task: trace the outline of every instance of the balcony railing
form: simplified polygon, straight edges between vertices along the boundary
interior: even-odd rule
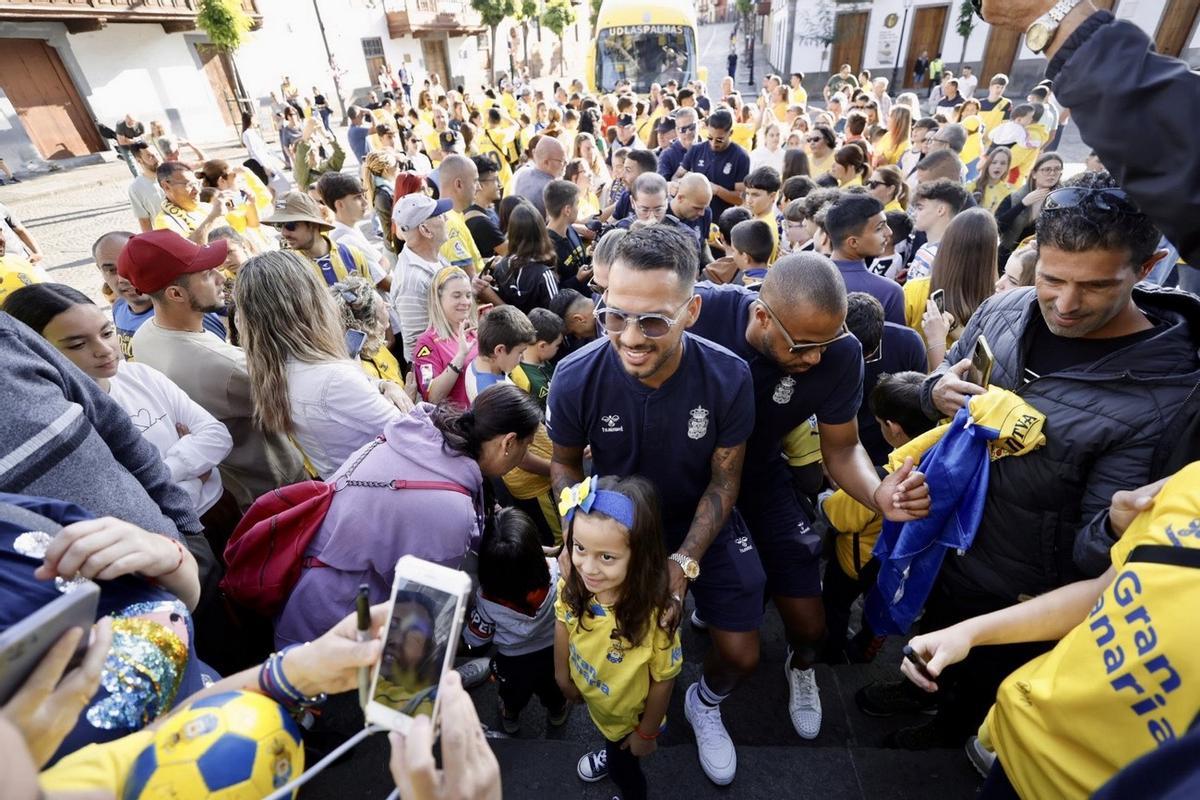
[[[55,21],[65,23],[69,31],[73,33],[100,29],[111,23],[159,23],[168,33],[194,29],[199,0],[0,0],[0,21]],[[241,0],[243,8],[251,17],[256,28],[261,26],[262,17],[254,0]]]
[[[391,38],[410,36],[420,37],[424,35],[443,32],[453,36],[475,35],[486,30],[481,21],[478,12],[474,11],[469,4],[460,0],[390,0],[386,5],[389,34]]]

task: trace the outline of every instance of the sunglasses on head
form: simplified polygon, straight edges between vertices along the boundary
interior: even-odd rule
[[[671,315],[655,313],[635,314],[611,307],[596,309],[593,314],[607,333],[619,335],[623,333],[631,322],[636,322],[641,332],[646,338],[655,339],[665,337],[679,321],[679,315],[687,306],[690,299]]]
[[[1129,199],[1127,194],[1122,190],[1114,188],[1095,189],[1080,187],[1067,187],[1054,190],[1048,194],[1043,206],[1043,212],[1083,207],[1089,207],[1106,214],[1125,214],[1143,216],[1142,212]]]

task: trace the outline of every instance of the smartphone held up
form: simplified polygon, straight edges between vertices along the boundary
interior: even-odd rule
[[[374,669],[366,712],[367,721],[401,732],[407,732],[414,716],[423,715],[437,719],[437,689],[442,677],[451,666],[460,632],[466,600],[472,586],[468,574],[410,556],[405,556],[397,562],[381,659]]]

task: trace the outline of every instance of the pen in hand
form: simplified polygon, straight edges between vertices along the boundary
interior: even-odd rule
[[[361,642],[369,640],[370,622],[369,589],[368,584],[361,584],[358,590],[356,601],[357,627],[357,640]],[[358,674],[360,704],[364,709],[369,701],[370,683],[370,666],[359,667]]]

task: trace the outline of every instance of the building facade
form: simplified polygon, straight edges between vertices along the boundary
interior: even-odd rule
[[[972,67],[984,86],[995,73],[1008,73],[1018,93],[1041,78],[1046,60],[1024,47],[1023,34],[993,28],[976,17],[974,29],[966,39],[958,33],[961,2],[942,0],[878,0],[872,3],[841,0],[774,0],[767,29],[770,65],[778,72],[802,72],[818,80],[847,63],[856,71],[867,69],[908,89],[914,85],[913,65],[923,52],[932,57],[939,53],[947,67],[957,71],[962,63]],[[1138,25],[1150,35],[1159,50],[1200,66],[1200,0],[1092,0],[1099,7],[1111,9],[1116,16]]]
[[[144,123],[161,120],[168,133],[196,142],[228,141],[240,135],[241,112],[248,109],[262,119],[285,76],[308,98],[318,89],[335,109],[363,99],[376,83],[381,65],[394,72],[406,65],[419,87],[428,75],[437,74],[443,86],[477,86],[490,80],[490,33],[466,0],[241,0],[255,25],[245,44],[232,54],[221,53],[195,25],[197,0],[106,0],[102,3],[73,0],[0,0],[0,155],[16,170],[50,160],[82,156],[109,148],[97,125],[112,127],[128,113]],[[586,7],[578,6],[576,24],[564,32],[562,44],[552,32],[506,19],[496,35],[497,70],[526,67],[533,78],[558,73],[565,52],[568,75],[590,40]]]

